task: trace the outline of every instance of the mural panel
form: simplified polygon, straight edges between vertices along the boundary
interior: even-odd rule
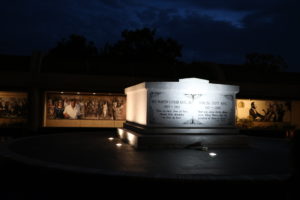
[[[18,92],[0,91],[0,127],[21,127],[25,126],[27,122],[28,110],[28,97],[27,93],[22,92]]]
[[[285,126],[291,123],[291,117],[292,119],[291,110],[291,102],[289,101],[264,100],[249,99],[238,99],[236,103],[237,109],[237,115],[236,113],[237,121],[237,126],[244,128],[263,127],[272,127]]]
[[[63,121],[68,121],[64,126],[77,127],[90,127],[88,126],[97,127],[106,127],[105,122],[107,125],[107,127],[116,127],[110,122],[119,121],[125,121],[126,111],[126,99],[125,95],[120,95],[116,94],[110,95],[106,94],[76,93],[65,93],[50,92],[46,93],[45,112],[46,113],[44,126],[62,126],[62,122],[53,123],[58,120]]]

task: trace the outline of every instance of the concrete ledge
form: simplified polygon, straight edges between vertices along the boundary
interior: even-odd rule
[[[149,135],[176,135],[176,134],[180,135],[184,134],[186,135],[190,134],[195,135],[203,134],[205,135],[209,134],[218,135],[223,135],[227,134],[232,135],[236,135],[239,133],[239,129],[235,128],[223,127],[214,128],[206,127],[191,127],[187,128],[185,127],[181,128],[177,127],[154,127],[141,125],[133,122],[130,122],[126,121],[123,126],[124,128],[125,129],[142,134]]]
[[[248,137],[241,135],[213,135],[203,134],[199,135],[173,134],[175,135],[167,134],[169,135],[163,134],[156,134],[152,135],[148,134],[141,134],[134,131],[123,128],[119,128],[118,133],[119,137],[125,142],[129,143],[132,146],[137,149],[165,148],[198,148],[202,147],[215,148],[229,148],[244,147],[248,147]]]

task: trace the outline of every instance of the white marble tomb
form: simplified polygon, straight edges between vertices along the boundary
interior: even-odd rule
[[[219,84],[212,84],[207,80],[195,78],[187,78],[185,79],[181,79],[177,82],[145,82],[126,88],[125,92],[127,96],[127,108],[126,119],[128,122],[132,122],[149,127],[235,127],[235,100],[236,95],[239,91],[239,86]]]
[[[185,78],[175,82],[145,82],[126,88],[125,92],[127,96],[126,121],[123,128],[118,129],[118,133],[121,139],[138,149],[151,148],[184,148],[195,145],[202,145],[210,147],[242,147],[247,146],[247,137],[238,135],[239,131],[235,126],[235,107],[236,95],[239,91],[239,86],[211,83],[207,80],[195,78]]]

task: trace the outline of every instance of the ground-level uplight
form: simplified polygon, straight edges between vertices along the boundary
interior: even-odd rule
[[[211,157],[216,157],[218,155],[216,153],[212,152],[210,152],[209,155]]]
[[[113,137],[109,137],[108,139],[109,141],[113,141],[115,139]]]
[[[117,147],[121,147],[123,145],[121,143],[117,143],[116,145]]]

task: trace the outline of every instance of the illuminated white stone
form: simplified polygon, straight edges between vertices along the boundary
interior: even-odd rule
[[[124,137],[124,130],[120,128],[118,128],[117,131],[118,134],[121,139],[125,138]]]
[[[188,78],[186,79],[181,79],[177,82],[146,82],[124,89],[127,96],[127,108],[126,119],[128,122],[132,122],[152,127],[208,127],[235,127],[235,98],[236,94],[239,90],[238,86],[219,84],[211,84],[208,80],[193,78]]]
[[[127,132],[127,139],[129,144],[131,145],[135,145],[137,141],[136,142],[137,139],[135,135],[129,132]]]
[[[144,85],[146,83],[142,83],[124,90],[127,95],[126,115],[126,120],[129,121],[134,122],[145,125],[147,124],[147,90]]]

